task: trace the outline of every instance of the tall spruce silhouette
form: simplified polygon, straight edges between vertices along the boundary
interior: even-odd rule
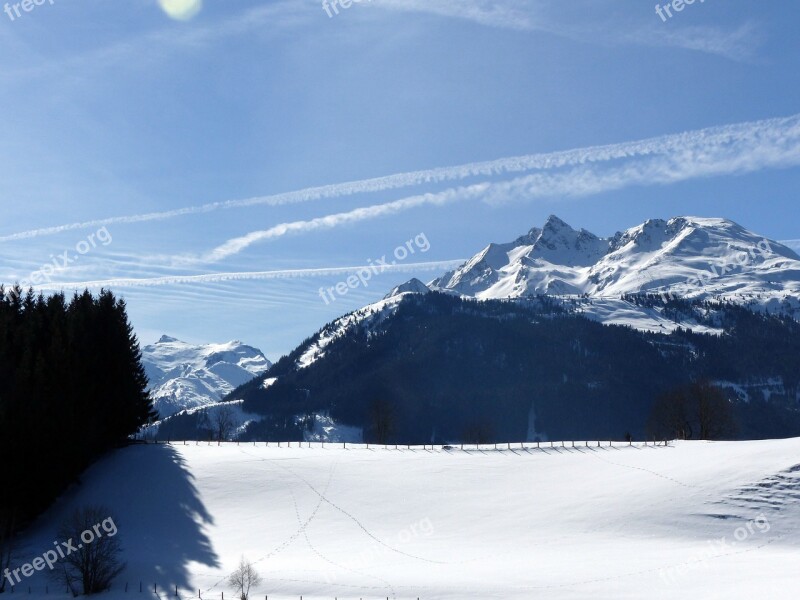
[[[87,291],[75,295],[68,301],[62,293],[47,297],[15,287],[7,289],[0,286],[0,454],[3,464],[3,481],[0,492],[0,529],[6,521],[21,526],[43,510],[99,456],[124,442],[142,426],[155,418],[137,338],[128,319],[125,302],[115,298],[112,292],[103,289],[96,297]]]

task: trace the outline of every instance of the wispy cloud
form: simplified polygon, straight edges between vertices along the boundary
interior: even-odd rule
[[[490,185],[486,183],[471,186],[449,189],[442,192],[422,194],[386,203],[363,207],[348,211],[307,220],[301,220],[277,225],[265,230],[255,231],[230,240],[199,257],[175,257],[174,261],[192,263],[196,262],[207,263],[218,262],[241,252],[255,243],[275,239],[291,234],[297,234],[333,228],[395,214],[426,205],[442,205],[482,197]]]
[[[584,13],[590,16],[566,20],[557,15],[564,12],[563,2],[554,3],[547,0],[382,0],[377,6],[392,10],[433,14],[438,16],[470,21],[485,26],[524,31],[539,31],[566,38],[577,42],[607,45],[637,45],[679,48],[711,54],[737,61],[746,61],[752,58],[761,40],[756,27],[750,22],[729,30],[718,27],[684,25],[670,22],[669,27],[659,27],[662,23],[651,24],[656,15],[650,6],[640,14],[651,20],[646,22],[617,19],[612,20],[598,15],[598,0],[582,5],[586,10],[574,11],[573,15]],[[608,2],[604,6],[610,11],[612,3]],[[581,5],[573,5],[573,10]]]
[[[544,198],[581,197],[642,185],[665,185],[693,179],[725,175],[738,175],[770,168],[782,168],[800,165],[800,116],[691,132],[644,144],[637,152],[629,154],[621,150],[612,155],[625,157],[610,165],[599,165],[590,160],[577,159],[566,164],[577,165],[552,171],[545,170],[506,181],[488,182],[410,197],[307,220],[284,223],[231,239],[202,255],[173,257],[177,263],[213,263],[229,258],[260,242],[276,239],[291,234],[300,234],[352,224],[402,212],[427,205],[440,205],[476,200],[495,204]]]
[[[525,155],[448,167],[394,174],[382,177],[309,188],[290,192],[246,199],[225,201],[164,211],[78,222],[31,230],[0,236],[0,243],[55,234],[78,229],[165,220],[195,214],[261,205],[276,206],[399,189],[427,184],[436,184],[481,177],[493,177],[535,171],[553,171],[570,167],[597,165],[638,158],[662,157],[689,167],[694,160],[702,166],[707,157],[714,157],[716,163],[722,164],[726,152],[730,151],[730,160],[753,162],[752,168],[741,165],[745,171],[781,163],[781,152],[785,152],[786,164],[794,164],[794,153],[800,137],[800,113],[787,117],[727,125],[615,144],[588,147],[559,152]],[[564,173],[552,178],[541,177],[539,181],[543,189],[563,187],[565,183],[556,186],[557,181],[566,181]],[[256,236],[263,240],[278,235],[286,228],[290,230],[301,226],[289,223],[275,227],[273,234]],[[573,185],[589,175],[585,172],[571,174]],[[410,207],[421,198],[396,201]],[[315,228],[324,227],[336,214],[323,219]],[[453,194],[454,190],[447,190],[444,194]]]
[[[36,59],[34,64],[21,63],[16,68],[0,70],[0,80],[6,84],[38,77],[63,77],[72,80],[75,72],[99,71],[124,65],[128,68],[149,68],[170,54],[168,50],[182,49],[191,50],[202,49],[219,40],[237,36],[256,31],[262,33],[280,31],[285,26],[295,23],[303,15],[309,16],[309,12],[302,4],[292,0],[278,0],[264,5],[237,12],[225,18],[219,18],[209,23],[197,21],[185,26],[166,25],[149,31],[120,38],[113,43],[70,55],[46,57],[34,52],[29,48],[27,52],[19,52],[20,56],[33,55]],[[4,40],[8,43],[21,44],[16,37]]]
[[[649,26],[623,35],[623,39],[640,45],[660,47],[665,46],[693,50],[724,57],[733,60],[743,62],[751,61],[754,57],[762,38],[758,29],[753,23],[746,23],[737,28],[728,31],[712,27],[669,27]]]
[[[429,13],[439,16],[466,20],[487,26],[521,30],[544,29],[544,23],[537,18],[536,6],[542,3],[535,0],[527,0],[523,3],[515,0],[508,0],[502,1],[490,0],[382,0],[377,6],[394,10]]]
[[[118,278],[102,280],[74,282],[54,282],[36,287],[41,290],[65,290],[110,287],[120,288],[133,287],[148,287],[183,284],[202,283],[213,283],[233,281],[287,279],[334,276],[351,274],[366,270],[374,271],[375,265],[361,265],[355,266],[297,269],[217,273],[194,275],[173,275],[160,277],[138,278]],[[404,272],[439,271],[455,267],[464,263],[464,259],[415,263],[388,264],[380,266],[379,272]]]

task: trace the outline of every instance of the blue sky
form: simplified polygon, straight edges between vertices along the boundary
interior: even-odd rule
[[[365,0],[329,17],[321,1],[176,0],[47,0],[29,11],[0,13],[0,207],[0,281],[25,280],[52,260],[59,265],[45,287],[103,282],[128,300],[130,315],[143,343],[167,334],[195,343],[238,339],[259,347],[274,360],[335,317],[377,299],[413,275],[427,281],[492,241],[510,241],[554,213],[573,225],[607,236],[650,218],[692,215],[728,217],[763,235],[782,240],[800,239],[797,208],[800,167],[800,4],[793,1],[698,0],[664,22],[651,2],[631,0]],[[387,271],[326,305],[318,292],[348,278],[348,268],[372,263],[422,235],[428,243]]]

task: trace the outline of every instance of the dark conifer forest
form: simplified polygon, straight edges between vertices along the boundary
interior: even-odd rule
[[[800,325],[789,317],[761,314],[735,304],[644,296],[626,298],[630,303],[659,308],[679,322],[692,322],[716,329],[720,334],[703,334],[678,327],[673,333],[646,333],[622,326],[600,324],[572,310],[572,304],[543,297],[524,303],[497,301],[476,302],[433,293],[405,298],[396,313],[375,323],[342,330],[326,345],[324,355],[308,367],[298,368],[297,361],[315,339],[311,338],[276,363],[268,373],[232,392],[228,399],[243,399],[245,411],[266,416],[264,421],[252,423],[243,439],[302,439],[304,425],[313,413],[327,412],[336,422],[363,427],[368,441],[398,443],[500,442],[525,440],[533,426],[553,439],[623,439],[627,433],[640,440],[653,435],[648,425],[656,398],[697,381],[725,381],[743,385],[773,380],[782,383],[783,392],[743,401],[727,391],[736,423],[724,437],[746,439],[800,436],[800,406],[793,400],[800,371]],[[276,377],[280,378],[266,390],[261,382]],[[323,332],[337,330],[332,323]]]
[[[2,482],[0,486],[0,526],[18,529],[44,509],[81,474],[85,468],[109,450],[123,443],[144,424],[154,418],[138,342],[127,316],[125,303],[106,290],[95,296],[87,291],[68,300],[62,293],[47,297],[13,288],[9,290],[0,287],[0,454],[2,458]]]

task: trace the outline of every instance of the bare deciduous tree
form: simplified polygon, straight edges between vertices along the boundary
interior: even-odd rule
[[[252,587],[261,584],[261,577],[250,562],[244,557],[242,557],[238,568],[229,576],[229,582],[240,596],[240,600],[247,600]]]
[[[693,437],[690,412],[689,399],[686,389],[670,391],[658,397],[652,407],[647,426],[649,436],[655,439],[674,439],[687,440]]]
[[[395,430],[396,418],[393,406],[384,399],[374,401],[370,408],[370,421],[375,443],[382,444],[387,444],[391,436]]]
[[[86,595],[90,595],[106,591],[115,577],[121,573],[126,565],[120,561],[121,547],[117,534],[117,527],[107,509],[97,506],[78,509],[63,523],[58,533],[59,539],[74,546],[59,562],[53,573],[54,578],[67,586],[75,597],[81,592]]]
[[[217,441],[225,441],[229,439],[238,425],[233,408],[230,406],[224,405],[216,408],[209,418],[212,431]]]
[[[735,434],[736,430],[733,414],[733,408],[721,389],[704,380],[685,387],[668,392],[657,399],[653,406],[648,423],[648,432],[656,439],[691,439],[696,434],[698,439],[708,440],[728,438]]]
[[[489,422],[477,420],[468,425],[464,430],[462,437],[463,442],[469,444],[490,444],[495,437],[493,428]]]
[[[708,382],[703,381],[692,385],[691,392],[696,409],[700,439],[709,440],[726,438],[732,436],[736,430],[731,404],[726,398],[722,390]]]

